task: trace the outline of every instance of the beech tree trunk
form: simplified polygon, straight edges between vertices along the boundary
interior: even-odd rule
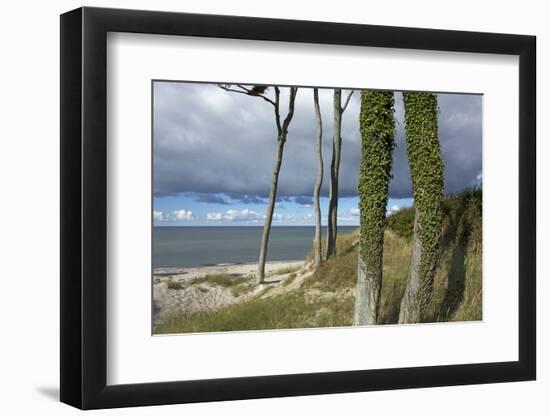
[[[277,193],[278,179],[283,156],[284,146],[286,139],[289,125],[293,117],[295,100],[297,92],[297,87],[290,87],[288,112],[282,124],[280,120],[279,104],[280,100],[279,87],[275,87],[275,96],[274,109],[278,132],[277,141],[277,149],[270,190],[268,201],[268,206],[265,219],[260,249],[258,265],[257,280],[259,284],[263,283],[265,278],[265,265],[270,232]]]
[[[327,240],[326,257],[327,259],[335,254],[335,250],[337,235],[337,220],[338,198],[338,180],[341,152],[341,131],[342,115],[343,111],[341,107],[341,89],[335,89],[333,99],[334,114],[333,123],[333,131],[332,156],[330,168],[329,199],[327,234]]]
[[[280,110],[280,90],[278,86],[273,86],[274,94],[274,98],[268,97],[267,92],[270,87],[265,85],[254,85],[252,87],[240,84],[218,84],[218,87],[226,91],[259,98],[267,102],[273,106],[275,119],[277,130],[277,149],[268,202],[260,248],[257,278],[258,283],[263,283],[265,276],[265,265],[270,232],[277,192],[278,180],[281,165],[283,156],[284,146],[287,136],[288,128],[293,117],[297,87],[289,87],[288,110],[287,115],[281,123]]]
[[[394,113],[394,95],[392,91],[362,91],[361,98],[360,124],[361,140],[361,160],[358,186],[360,217],[360,236],[358,254],[357,279],[355,307],[353,325],[373,325],[379,322],[379,310],[382,279],[384,234],[386,223],[386,210],[393,155],[395,130]]]
[[[399,323],[417,323],[422,322],[432,296],[435,272],[440,249],[440,239],[442,224],[442,204],[444,184],[444,165],[442,160],[438,135],[438,110],[436,94],[430,93],[408,92],[403,94],[405,109],[405,121],[407,148],[412,182],[415,211],[415,220],[413,234],[413,247],[409,274],[406,289],[400,306]]]
[[[278,140],[276,156],[275,162],[273,170],[267,210],[263,229],[258,266],[258,275],[257,277],[258,283],[262,283],[265,278],[265,265],[270,232],[272,222],[275,203],[277,192],[278,181],[280,169],[282,162],[285,139],[279,136]]]
[[[418,295],[422,293],[422,279],[420,275],[420,264],[422,257],[422,243],[420,239],[420,234],[418,216],[418,210],[416,208],[413,232],[413,244],[410,267],[408,277],[406,289],[400,305],[399,318],[398,323],[419,323],[422,319],[422,312],[429,302],[429,298],[424,296],[425,299],[423,303],[418,299]]]
[[[314,103],[316,122],[316,153],[318,164],[318,169],[316,182],[314,188],[314,208],[316,217],[315,234],[313,245],[314,247],[315,261],[315,268],[319,267],[322,259],[321,228],[320,190],[322,185],[324,170],[322,152],[322,121],[319,103],[318,89],[314,88],[313,92],[314,98]]]
[[[377,324],[378,320],[379,305],[382,279],[381,273],[382,269],[382,256],[379,257],[379,264],[374,268],[368,268],[360,251],[358,251],[358,258],[356,294],[353,325],[372,325]]]

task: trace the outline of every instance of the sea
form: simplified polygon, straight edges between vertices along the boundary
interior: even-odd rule
[[[263,227],[213,226],[200,227],[196,226],[184,226],[180,227],[153,227],[153,268],[178,268],[226,264],[249,263],[257,262]],[[267,261],[279,261],[302,260],[310,253],[315,230],[314,226],[274,226],[271,230],[268,248]],[[357,226],[338,226],[338,234],[345,234],[353,232]],[[323,239],[326,235],[326,227],[322,227]]]

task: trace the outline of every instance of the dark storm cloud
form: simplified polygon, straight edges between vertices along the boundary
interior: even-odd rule
[[[197,200],[223,203],[228,201],[221,196],[205,197],[211,193],[224,194],[230,199],[248,203],[265,202],[270,186],[276,146],[276,131],[272,106],[260,99],[224,91],[214,85],[183,83],[162,83],[155,83],[154,136],[154,192],[156,196],[195,193]],[[481,97],[464,95],[439,95],[440,113],[439,122],[442,153],[445,163],[445,192],[457,192],[474,184],[481,169]],[[279,180],[278,201],[288,201],[291,196],[297,204],[310,205],[317,169],[315,150],[315,124],[311,89],[299,89],[294,118],[290,126]],[[343,117],[342,160],[340,170],[340,197],[356,195],[357,177],[360,159],[360,141],[358,121],[359,93],[356,91]],[[396,93],[396,110],[397,128],[393,175],[389,196],[396,198],[412,196],[404,136],[403,108],[401,95]],[[324,123],[323,152],[325,167],[322,195],[328,195],[328,175],[331,153],[332,91],[320,90],[320,97]],[[283,116],[286,112],[286,92],[283,88],[282,104]]]
[[[230,205],[238,202],[246,204],[265,204],[267,200],[256,195],[241,194],[232,192],[229,192],[221,194],[201,193],[194,192],[192,193],[187,193],[187,195],[197,202],[212,204]]]
[[[313,198],[310,196],[296,196],[298,197],[294,197],[294,202],[297,204],[301,205],[308,206],[313,204]]]
[[[236,193],[231,192],[226,194],[234,201],[239,202],[246,204],[264,204],[266,203],[266,199],[258,197],[257,195],[242,194]]]
[[[195,193],[193,196],[195,201],[200,202],[206,203],[217,204],[227,205],[231,204],[231,201],[225,198],[224,196],[216,194],[200,193]]]
[[[476,178],[481,171],[482,163],[482,119],[481,96],[475,95],[442,94],[438,95],[439,112],[439,135],[442,156],[445,164],[445,193],[456,193],[476,184]],[[404,198],[412,196],[412,189],[406,149],[403,102],[401,94],[397,94],[395,106],[396,124],[396,147],[394,151],[393,172],[393,178],[390,184],[390,195],[394,198]]]

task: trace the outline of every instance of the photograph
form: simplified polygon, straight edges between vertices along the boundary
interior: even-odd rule
[[[23,249],[23,257],[8,257],[11,276],[29,262],[29,249],[40,247],[36,264],[41,266],[29,309],[21,307],[21,297],[7,297],[7,316],[20,329],[10,358],[41,339],[45,351],[30,357],[32,367],[10,359],[6,380],[34,386],[33,396],[15,393],[7,405],[14,410],[62,406],[69,413],[127,407],[146,414],[156,405],[172,416],[185,408],[231,414],[228,404],[237,404],[234,415],[265,413],[265,401],[284,405],[269,410],[275,415],[314,409],[329,416],[348,408],[387,413],[389,396],[398,414],[424,413],[436,387],[435,413],[452,406],[456,415],[471,414],[471,403],[487,414],[536,415],[544,401],[537,345],[549,338],[540,329],[537,277],[541,256],[538,208],[542,200],[537,148],[540,117],[539,92],[540,37],[550,33],[541,16],[525,6],[503,11],[495,21],[492,7],[460,8],[434,17],[404,3],[362,13],[361,6],[299,7],[256,10],[223,2],[207,8],[162,10],[95,7],[64,6],[54,31],[47,11],[32,21],[44,37],[29,31],[27,47],[15,44],[17,71],[34,70],[48,50],[43,41],[55,43],[54,62],[34,87],[49,92],[35,123],[29,123],[29,96],[21,93],[21,82],[7,83],[16,94],[5,102],[22,113],[15,133],[24,132],[20,152],[6,152],[14,166],[7,178],[29,178],[4,206],[11,212],[44,210],[49,197],[54,221],[38,221],[23,215],[33,232],[23,233],[20,220],[8,222],[14,231],[9,247]],[[50,263],[58,269],[54,286],[43,274],[53,249],[60,249]],[[43,136],[48,123],[59,132],[59,144],[52,146]],[[58,167],[56,178],[48,179],[47,170],[28,167]],[[456,402],[457,389],[471,396],[471,401]],[[47,187],[44,178],[58,186],[58,192]],[[20,323],[36,323],[31,332]]]
[[[154,80],[152,107],[153,176],[152,183],[152,312],[153,334],[169,334],[282,329],[328,328],[350,326],[482,321],[482,94],[468,94],[360,89]]]

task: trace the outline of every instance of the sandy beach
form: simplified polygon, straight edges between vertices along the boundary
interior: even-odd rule
[[[153,272],[154,282],[158,283],[168,278],[173,281],[184,282],[188,280],[209,275],[224,274],[236,277],[251,276],[255,276],[257,269],[257,263],[245,263],[241,264],[223,264],[184,268],[155,268]],[[292,261],[277,261],[267,262],[265,266],[266,275],[270,275],[279,270],[288,269],[297,269],[303,266],[304,260],[294,260]]]
[[[261,293],[267,287],[273,287],[271,294],[276,294],[283,289],[287,291],[298,285],[309,273],[304,266],[304,261],[272,261],[265,264],[266,279],[262,285],[254,285],[257,268],[257,263],[243,264],[226,264],[185,268],[158,268],[153,271],[153,322],[157,324],[174,316],[209,310],[214,310],[228,305],[245,301]],[[196,280],[209,276],[221,276],[235,278],[236,286],[240,286],[244,291],[238,294],[234,292],[234,288],[213,283],[206,280]],[[243,278],[247,278],[244,283],[238,283]],[[293,280],[291,285],[284,281]]]

